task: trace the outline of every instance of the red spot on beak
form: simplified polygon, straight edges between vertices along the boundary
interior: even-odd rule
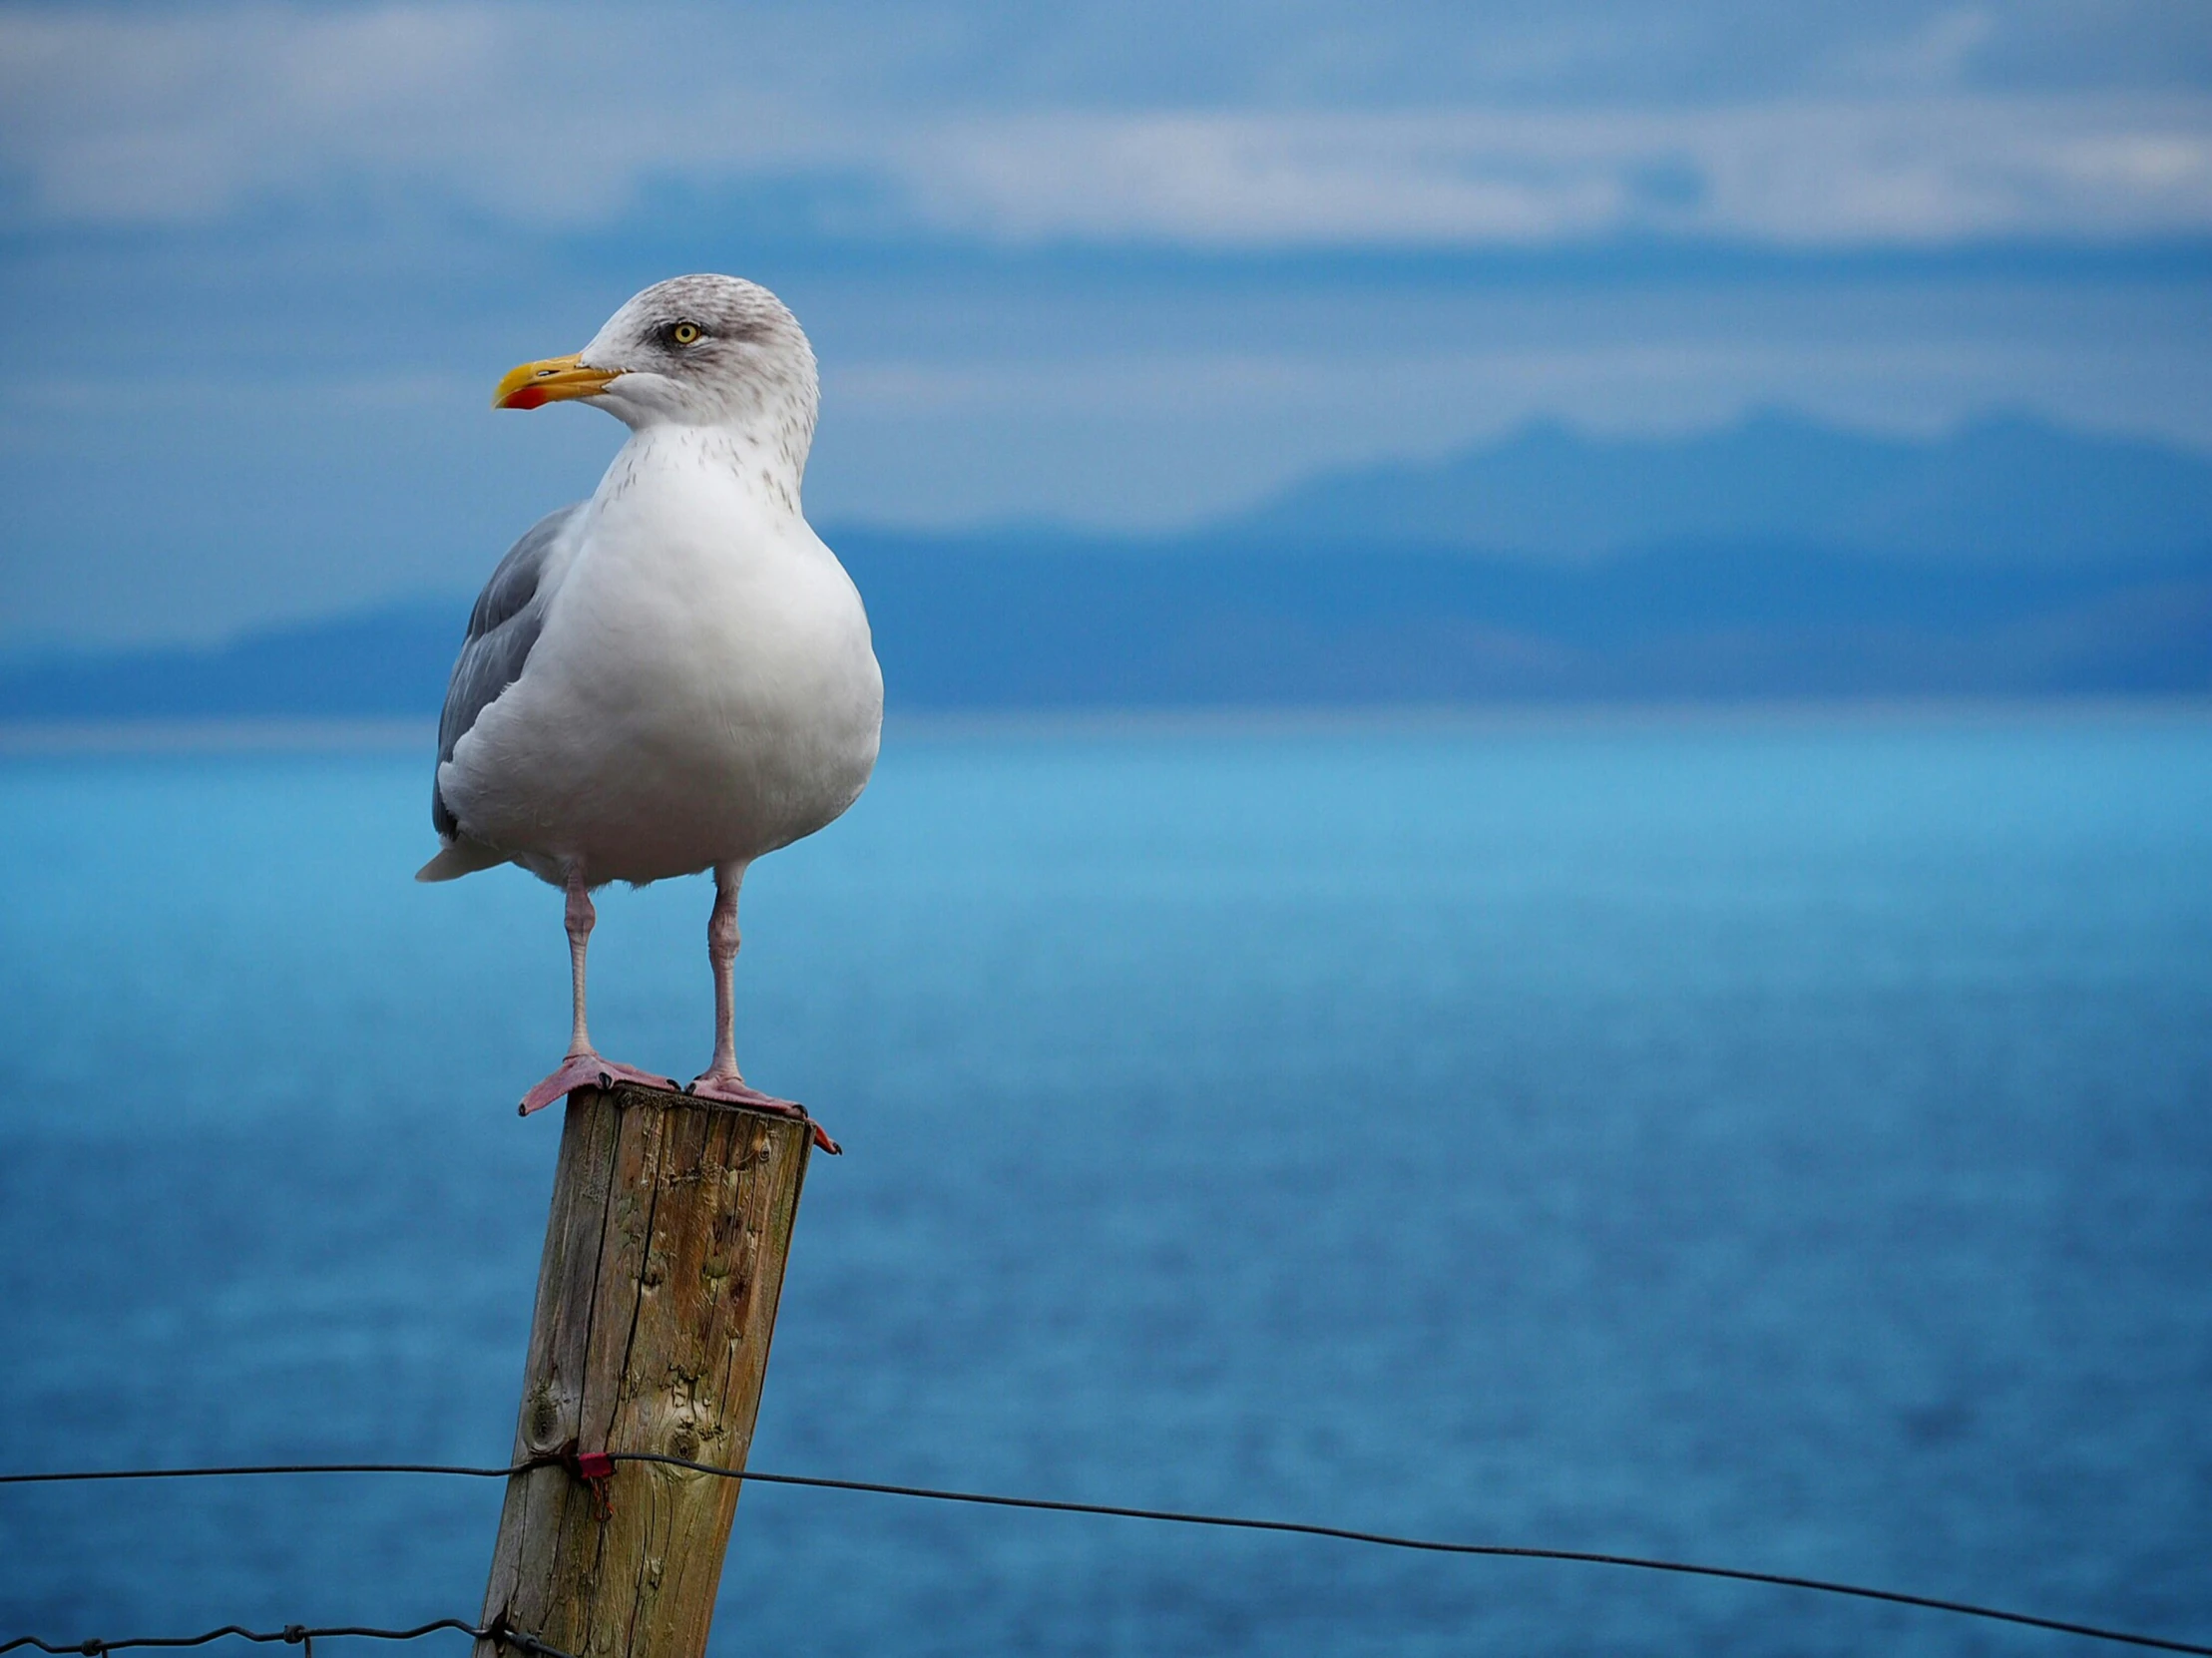
[[[544,405],[549,399],[545,391],[535,385],[526,385],[512,393],[503,401],[502,408],[529,410]]]

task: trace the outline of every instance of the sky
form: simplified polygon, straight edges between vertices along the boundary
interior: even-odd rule
[[[1934,433],[1991,410],[2212,446],[2212,6],[2112,0],[1994,6],[1914,3],[1171,4],[440,5],[9,5],[0,0],[0,622],[12,647],[191,638],[475,585],[538,514],[589,492],[622,432],[591,409],[493,414],[489,389],[513,362],[578,348],[632,290],[684,269],[723,269],[768,282],[799,312],[823,362],[824,412],[806,492],[812,521],[948,527],[1034,521],[1148,533],[1236,511],[1318,470],[1452,453],[1544,417],[1602,431],[1696,431],[1772,406],[1885,433]]]

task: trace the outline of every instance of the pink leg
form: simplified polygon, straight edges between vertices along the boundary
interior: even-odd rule
[[[739,888],[745,865],[729,864],[715,867],[716,896],[708,927],[708,954],[715,981],[716,1032],[713,1055],[708,1068],[694,1080],[692,1092],[745,1104],[783,1104],[745,1084],[734,1054],[734,965],[740,942],[737,913]]]
[[[572,868],[567,876],[565,922],[572,955],[572,1040],[567,1053],[571,1056],[589,1055],[593,1050],[588,1032],[587,1011],[587,955],[590,936],[596,925],[596,911],[580,869]]]
[[[803,1106],[759,1092],[744,1081],[734,1054],[734,964],[739,948],[738,895],[745,864],[733,863],[715,867],[716,897],[708,928],[708,954],[715,978],[716,1030],[714,1052],[708,1069],[695,1079],[688,1090],[698,1096],[804,1116]],[[817,1123],[813,1127],[814,1142],[832,1154],[840,1150]]]
[[[526,1093],[518,1107],[525,1116],[582,1086],[608,1087],[620,1079],[656,1088],[675,1088],[674,1080],[602,1058],[595,1050],[589,1036],[586,1013],[586,960],[589,938],[596,922],[596,914],[581,867],[571,867],[567,880],[566,924],[572,955],[572,1039],[563,1063]]]

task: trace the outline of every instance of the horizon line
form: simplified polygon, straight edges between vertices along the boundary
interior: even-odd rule
[[[1514,735],[1615,730],[1985,727],[2057,724],[2212,725],[2212,694],[2054,694],[2053,695],[1984,695],[1555,699],[1287,704],[1033,706],[888,712],[883,723],[887,740],[925,744],[982,740],[1083,740],[1338,736],[1363,734]],[[0,720],[0,759],[257,754],[331,755],[435,751],[435,717],[324,717],[269,714],[202,718],[143,716]]]

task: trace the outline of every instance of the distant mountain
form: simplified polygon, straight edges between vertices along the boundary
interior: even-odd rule
[[[255,716],[348,717],[436,715],[463,634],[471,600],[420,601],[304,624],[255,630],[217,646],[172,646],[102,651],[46,652],[0,666],[0,718],[41,719]]]
[[[2089,436],[2024,418],[1987,419],[1931,443],[1843,432],[1789,415],[1768,412],[1719,431],[1685,438],[1596,438],[1546,423],[1440,464],[1385,467],[1318,477],[1213,534],[1250,543],[1450,546],[1527,556],[1582,559],[1675,544],[1788,544],[1896,558],[1978,559],[2022,564],[2145,559],[2193,553],[2212,543],[2212,458],[2144,440]]]
[[[1879,440],[1770,415],[1685,440],[1597,440],[1543,426],[1452,461],[1317,479],[1238,519],[1171,540],[1118,541],[1046,530],[935,536],[854,528],[830,536],[867,597],[894,709],[1376,703],[1519,699],[2200,693],[2212,690],[2212,461],[2152,444],[2082,437],[2024,421],[1986,422],[1936,444]],[[0,664],[0,718],[434,714],[469,607],[457,597],[251,634],[217,648],[70,653]]]
[[[867,596],[894,707],[1327,705],[1480,700],[2183,693],[2212,690],[2212,556],[2068,570],[1877,559],[1810,548],[1690,545],[1576,564],[1400,550],[1077,549],[847,534],[838,549]]]

